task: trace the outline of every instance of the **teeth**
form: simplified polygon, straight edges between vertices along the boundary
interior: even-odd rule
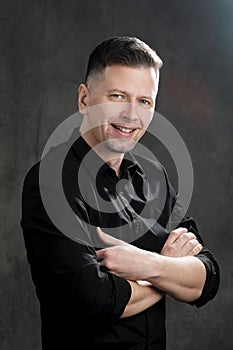
[[[114,125],[114,127],[115,127],[121,131],[125,133],[129,133],[133,131],[133,129],[128,129]]]

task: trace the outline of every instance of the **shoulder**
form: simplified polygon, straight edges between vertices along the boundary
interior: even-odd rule
[[[38,161],[32,165],[28,170],[26,173],[25,178],[24,176],[23,187],[24,189],[29,186],[30,186],[39,182],[39,171],[40,161]]]
[[[156,157],[151,158],[139,155],[134,155],[135,158],[137,163],[141,169],[142,172],[146,177],[148,181],[153,188],[158,188],[159,185],[162,188],[166,188],[167,193],[173,197],[177,196],[176,195],[176,192],[170,180],[167,172],[163,164],[156,159]]]
[[[133,154],[134,157],[137,163],[142,169],[144,172],[148,171],[152,172],[151,171],[165,175],[167,178],[167,173],[164,166],[154,157],[153,159],[148,157],[136,154],[137,155]]]

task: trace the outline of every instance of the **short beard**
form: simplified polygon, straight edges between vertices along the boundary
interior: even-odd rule
[[[109,150],[116,153],[125,153],[131,151],[135,146],[137,142],[133,140],[128,143],[126,141],[125,145],[124,143],[120,144],[118,143],[118,139],[116,139],[116,145],[114,141],[114,139],[110,139],[112,140],[106,140],[105,143],[105,147]]]

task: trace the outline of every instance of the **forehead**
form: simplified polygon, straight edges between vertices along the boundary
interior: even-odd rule
[[[157,91],[159,79],[159,71],[154,69],[155,68],[149,67],[139,66],[135,67],[116,65],[107,66],[100,74],[98,81],[100,88],[106,89],[113,88],[124,88],[135,89],[135,88],[143,90],[155,90]]]
[[[126,80],[131,78],[132,79],[144,78],[144,80],[152,81],[157,80],[158,76],[158,71],[151,67],[139,66],[134,67],[129,66],[117,65],[110,65],[105,68],[103,72],[103,78],[106,79],[111,78],[109,79],[114,79],[119,80],[117,79],[127,78]]]

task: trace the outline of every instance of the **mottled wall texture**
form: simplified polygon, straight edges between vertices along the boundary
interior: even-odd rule
[[[195,218],[204,239],[219,261],[221,269],[221,283],[219,292],[214,301],[199,309],[168,299],[167,323],[168,335],[168,350],[233,350],[232,322],[233,318],[233,257],[232,172],[233,168],[232,149],[233,118],[232,114],[233,68],[233,0],[117,0],[86,1],[76,0],[63,1],[59,0],[0,0],[0,29],[1,41],[0,76],[1,88],[0,128],[1,224],[0,249],[0,350],[41,350],[39,308],[26,257],[20,224],[22,183],[26,171],[39,157],[50,134],[63,120],[76,111],[77,85],[83,81],[87,58],[91,49],[102,40],[114,35],[131,35],[140,37],[155,48],[164,61],[156,110],[172,122],[182,137],[190,153],[194,170],[194,190],[189,212]],[[169,159],[162,148],[158,146],[158,158],[170,168]]]

